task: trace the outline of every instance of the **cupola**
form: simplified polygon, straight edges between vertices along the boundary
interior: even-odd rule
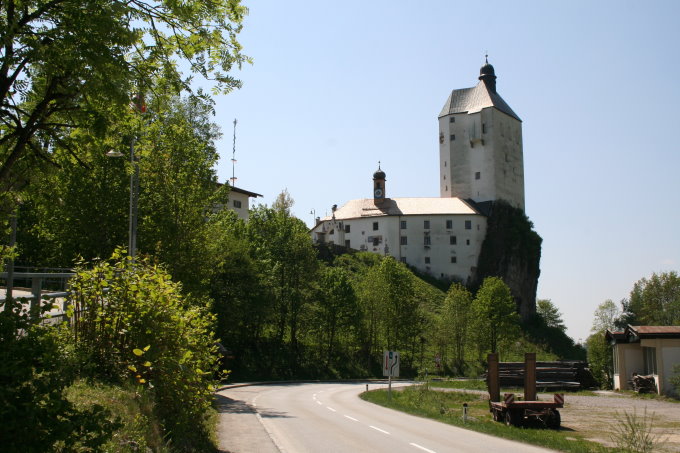
[[[385,172],[381,170],[379,161],[378,170],[374,172],[373,177],[373,193],[375,202],[380,202],[386,197],[385,192],[385,186],[386,176]]]

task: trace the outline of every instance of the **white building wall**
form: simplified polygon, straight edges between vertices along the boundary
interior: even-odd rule
[[[440,197],[452,197],[469,198],[479,202],[505,199],[514,206],[524,209],[524,177],[521,126],[520,121],[494,108],[487,108],[479,112],[447,115],[439,118],[440,142]]]
[[[239,218],[246,220],[248,220],[249,214],[249,196],[245,194],[234,191],[230,191],[229,195],[228,208],[236,212]]]
[[[431,215],[379,216],[362,218],[324,221],[314,227],[311,232],[314,241],[345,245],[357,250],[363,250],[382,255],[389,255],[437,278],[453,279],[466,282],[476,270],[479,254],[486,232],[486,217],[478,215],[439,214]],[[430,236],[430,246],[425,245],[426,236]],[[406,229],[400,229],[402,220],[406,222]],[[406,244],[401,243],[401,236],[406,237]],[[451,228],[447,228],[447,220],[451,220]],[[429,221],[429,229],[425,229],[425,221]],[[455,244],[451,244],[451,236],[455,237]],[[470,229],[465,228],[468,221]],[[377,222],[377,231],[373,228]],[[345,232],[348,225],[350,232]],[[451,262],[454,256],[456,263]]]

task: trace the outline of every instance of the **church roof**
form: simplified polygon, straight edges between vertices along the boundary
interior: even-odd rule
[[[351,200],[335,211],[335,218],[339,220],[383,216],[414,215],[479,215],[480,213],[464,200],[455,197],[447,198],[386,198],[381,203],[377,203],[372,199],[359,199]],[[330,216],[321,220],[331,220]]]
[[[480,111],[485,108],[494,107],[520,121],[521,120],[503,99],[499,94],[489,89],[484,81],[480,81],[475,87],[453,90],[446,102],[439,116],[440,117],[456,113],[475,113]]]

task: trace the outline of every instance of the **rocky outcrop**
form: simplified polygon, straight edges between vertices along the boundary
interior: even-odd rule
[[[503,200],[499,200],[492,203],[488,208],[487,229],[486,236],[481,248],[478,266],[473,285],[475,289],[479,287],[485,278],[491,276],[500,277],[508,285],[517,304],[517,310],[523,321],[527,321],[536,313],[536,293],[538,280],[540,273],[540,260],[542,239],[533,229],[533,225],[522,210],[511,206]]]

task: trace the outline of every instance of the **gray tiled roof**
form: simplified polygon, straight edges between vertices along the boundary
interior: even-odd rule
[[[473,113],[481,111],[483,108],[494,107],[503,112],[521,121],[521,120],[503,99],[499,94],[490,90],[482,80],[475,87],[462,89],[453,90],[446,102],[439,116],[440,117],[451,114],[458,113]]]

